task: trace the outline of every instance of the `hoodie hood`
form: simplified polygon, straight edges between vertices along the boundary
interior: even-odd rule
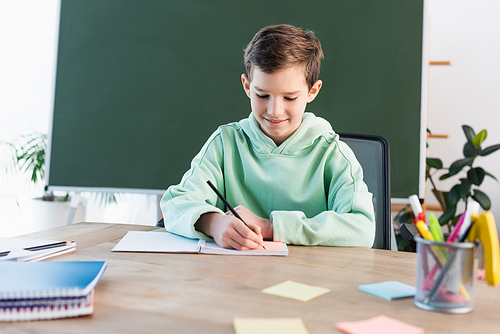
[[[316,116],[312,113],[306,112],[303,116],[301,125],[290,137],[279,146],[276,145],[272,139],[267,136],[260,130],[260,126],[252,112],[248,118],[240,120],[239,124],[247,136],[250,140],[255,151],[261,153],[269,153],[287,155],[297,155],[309,149],[315,143],[318,138],[323,137],[328,142],[332,142],[336,135],[329,122],[322,118]]]

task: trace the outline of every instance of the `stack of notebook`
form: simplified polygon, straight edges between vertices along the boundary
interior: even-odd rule
[[[72,252],[76,250],[76,246],[74,242],[33,239],[16,238],[0,238],[0,261],[7,261],[11,260],[20,261],[39,261],[56,256]]]
[[[40,320],[71,317],[92,314],[94,309],[94,288],[101,277],[106,267],[106,262],[38,262],[34,263],[7,261],[2,261],[0,265],[0,321],[17,321]]]

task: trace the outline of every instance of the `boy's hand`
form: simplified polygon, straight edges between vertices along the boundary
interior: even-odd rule
[[[238,213],[245,223],[251,227],[250,223],[251,223],[260,227],[261,234],[264,239],[273,240],[273,225],[271,220],[259,217],[242,205],[237,206],[233,209]],[[226,215],[235,217],[230,211],[226,213]]]
[[[231,215],[215,213],[208,213],[201,216],[195,225],[196,229],[208,235],[212,236],[218,245],[224,248],[233,248],[239,250],[248,250],[260,248],[263,240],[260,226],[255,224],[252,222],[246,222],[249,227],[248,227],[239,219]]]

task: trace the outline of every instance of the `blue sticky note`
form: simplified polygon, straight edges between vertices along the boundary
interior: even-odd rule
[[[416,288],[412,286],[396,281],[387,281],[385,282],[375,283],[371,284],[359,285],[358,289],[372,294],[387,300],[391,300],[395,299],[413,297],[416,292]]]

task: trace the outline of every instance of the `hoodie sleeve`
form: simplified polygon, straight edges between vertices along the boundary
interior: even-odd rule
[[[202,232],[195,230],[194,225],[202,214],[211,212],[224,213],[222,209],[224,205],[213,191],[207,184],[208,179],[219,189],[223,189],[223,154],[222,143],[219,132],[215,132],[205,144],[201,150],[194,158],[191,163],[191,167],[183,176],[181,182],[177,185],[169,187],[161,199],[160,206],[164,217],[165,227],[167,231],[187,237],[206,240],[214,240]]]
[[[374,210],[372,202],[372,194],[368,192],[367,186],[363,181],[363,172],[351,149],[344,142],[337,142],[338,148],[332,156],[325,175],[331,172],[331,181],[329,185],[327,197],[328,210],[320,213],[314,217],[306,217],[304,213],[299,211],[272,211],[271,216],[274,229],[274,240],[281,241],[291,244],[337,246],[347,246],[370,247],[374,244],[375,229]]]

